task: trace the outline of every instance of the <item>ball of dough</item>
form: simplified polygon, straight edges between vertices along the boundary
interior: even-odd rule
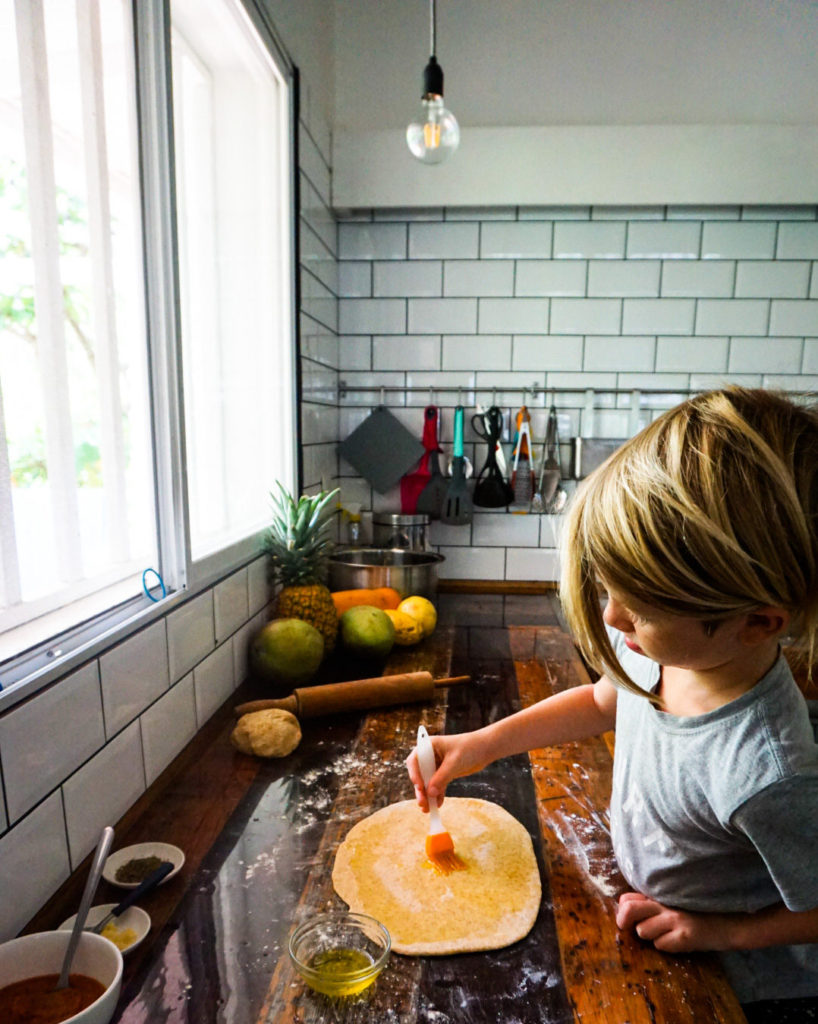
[[[236,748],[243,753],[264,757],[283,757],[294,751],[301,739],[301,730],[297,718],[288,711],[276,709],[268,709],[245,714],[240,718],[231,735],[231,741]]]

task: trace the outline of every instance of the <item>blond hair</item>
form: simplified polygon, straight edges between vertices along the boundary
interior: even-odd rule
[[[566,515],[562,538],[560,595],[569,625],[587,662],[629,690],[639,692],[618,661],[604,628],[598,580],[659,610],[712,622],[768,605],[784,607],[792,617],[790,633],[808,642],[811,665],[818,627],[818,412],[772,391],[731,387],[698,395],[668,411],[624,445],[580,485]]]

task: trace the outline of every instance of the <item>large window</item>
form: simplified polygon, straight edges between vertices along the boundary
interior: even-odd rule
[[[19,656],[69,629],[115,607],[130,615],[149,605],[143,590],[143,570],[157,569],[173,588],[216,577],[258,550],[258,536],[269,515],[268,494],[276,478],[294,483],[293,426],[290,101],[288,80],[271,56],[258,10],[237,0],[171,0],[171,36],[149,30],[142,48],[133,16],[165,29],[162,0],[0,0],[0,661]],[[164,238],[154,228],[161,222],[172,226]],[[160,34],[162,51],[149,55]]]
[[[172,0],[176,181],[186,433],[186,454],[191,550],[196,561],[263,526],[269,519],[269,480],[278,473],[291,476],[292,384],[289,266],[282,259],[288,232],[289,161],[287,148],[288,98],[284,79],[254,34],[239,3],[222,0]]]

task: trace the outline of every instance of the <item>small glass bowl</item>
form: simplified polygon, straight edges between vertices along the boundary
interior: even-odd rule
[[[344,911],[322,913],[312,917],[293,931],[288,942],[289,955],[296,969],[310,987],[316,991],[333,998],[354,997],[365,991],[375,980],[387,964],[391,947],[391,940],[388,932],[382,924],[368,915]],[[345,969],[344,960],[368,961],[359,967],[354,965]]]

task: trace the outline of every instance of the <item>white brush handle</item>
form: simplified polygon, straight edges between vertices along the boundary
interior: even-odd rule
[[[428,786],[436,770],[436,764],[434,752],[431,740],[424,726],[420,725],[418,730],[416,751],[419,766],[425,789]],[[439,833],[445,831],[439,816],[436,798],[430,797],[427,792],[430,817],[430,834]]]

